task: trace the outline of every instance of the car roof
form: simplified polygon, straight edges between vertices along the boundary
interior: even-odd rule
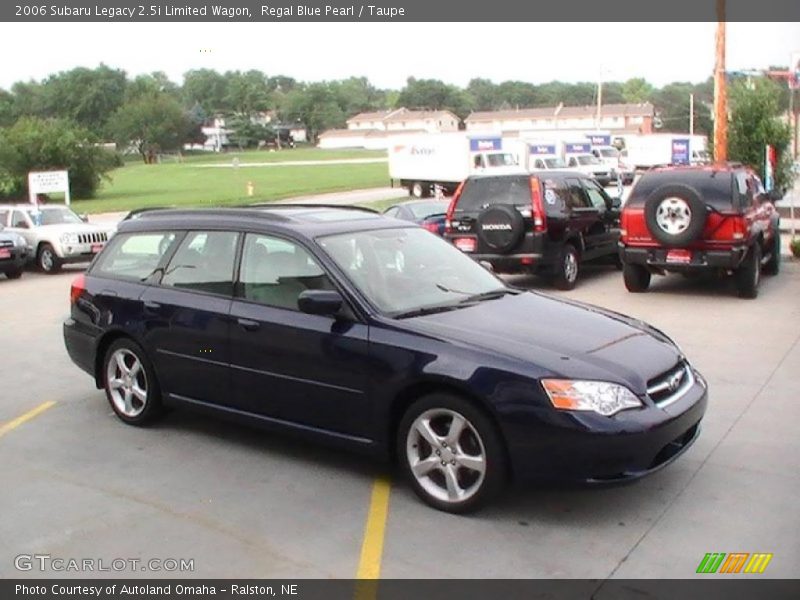
[[[662,165],[651,168],[647,172],[654,172],[658,173],[669,172],[690,172],[701,173],[726,172],[730,173],[738,171],[746,171],[749,173],[756,173],[753,169],[746,165],[736,162],[719,162],[703,165]]]
[[[199,229],[214,229],[283,232],[290,232],[310,238],[340,233],[415,226],[404,221],[385,217],[373,210],[352,206],[274,204],[270,205],[229,208],[169,209],[157,209],[139,212],[138,218],[121,222],[118,231],[122,233],[127,232],[170,229],[181,230]]]
[[[488,174],[484,173],[472,175],[467,179],[482,179],[493,178],[497,179],[504,178],[517,178],[521,176],[534,176],[540,178],[565,177],[589,179],[591,178],[582,172],[566,169],[546,169],[548,170],[527,171],[523,171],[516,173]]]

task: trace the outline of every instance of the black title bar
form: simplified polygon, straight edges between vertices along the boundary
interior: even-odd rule
[[[717,0],[579,0],[572,2],[545,0],[372,0],[367,3],[352,3],[347,0],[321,2],[312,0],[301,2],[258,0],[242,0],[194,3],[187,0],[172,2],[154,2],[150,0],[70,0],[54,1],[4,0],[0,5],[0,21],[19,22],[340,22],[545,22],[561,21],[604,22],[678,21],[689,22],[718,20]],[[725,21],[761,21],[800,22],[800,2],[793,0],[725,0]],[[681,44],[680,34],[676,31],[674,43]]]

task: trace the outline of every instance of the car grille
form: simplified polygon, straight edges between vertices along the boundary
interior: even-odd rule
[[[97,243],[103,243],[107,241],[107,233],[103,232],[96,233],[86,233],[78,234],[78,243],[82,244]]]
[[[647,393],[651,400],[658,406],[663,408],[677,401],[691,388],[695,381],[694,375],[690,366],[685,362],[681,362],[670,370],[648,381],[647,386]]]
[[[9,240],[0,240],[0,248],[13,247],[13,242]]]

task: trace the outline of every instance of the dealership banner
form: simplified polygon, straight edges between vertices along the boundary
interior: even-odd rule
[[[318,1],[299,2],[286,0],[222,0],[196,3],[185,0],[154,2],[150,0],[66,0],[50,2],[22,0],[0,3],[0,21],[33,22],[86,22],[90,21],[143,22],[274,22],[295,21],[346,22],[350,21],[379,22],[430,22],[579,21],[590,22],[646,21],[717,21],[716,2],[712,0],[671,0],[667,2],[643,2],[639,0],[613,0],[573,3],[539,1],[499,0],[488,2],[476,0],[462,0],[458,2],[422,0],[373,0],[369,3]],[[725,21],[800,21],[800,2],[783,0],[726,0]],[[675,34],[680,36],[680,27],[675,23]]]
[[[0,580],[0,596],[5,600],[173,600],[231,600],[245,598],[263,600],[278,598],[289,600],[450,600],[484,600],[488,598],[501,598],[505,600],[672,600],[743,600],[747,599],[796,600],[800,595],[800,580],[759,579],[745,578],[737,579],[717,578],[713,576],[689,580],[491,580],[230,580],[226,579],[212,580],[117,580],[113,579],[91,580],[66,579],[58,580]]]

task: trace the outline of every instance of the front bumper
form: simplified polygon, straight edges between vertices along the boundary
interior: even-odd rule
[[[91,261],[103,248],[105,243],[82,244],[62,244],[57,253],[62,262],[82,262]]]
[[[24,268],[30,257],[29,251],[27,246],[19,247],[18,245],[8,249],[11,255],[7,258],[0,258],[0,272],[11,271],[18,270]]]
[[[633,481],[663,468],[675,460],[692,445],[699,435],[701,421],[707,406],[707,388],[700,377],[679,401],[661,408],[651,404],[641,409],[623,411],[611,417],[588,413],[547,410],[547,416],[532,409],[528,414],[515,414],[513,421],[504,424],[514,476],[517,481],[543,480],[605,484]]]
[[[690,271],[698,269],[736,269],[741,263],[747,253],[747,249],[744,245],[727,250],[692,250],[690,262],[672,262],[667,260],[667,256],[670,249],[661,247],[633,247],[620,244],[619,248],[620,256],[623,263],[639,265],[667,271]]]

